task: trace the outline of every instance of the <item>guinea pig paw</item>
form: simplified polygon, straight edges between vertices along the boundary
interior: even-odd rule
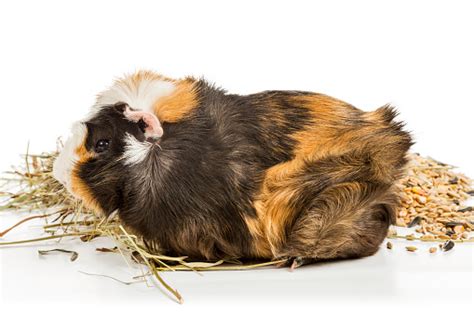
[[[292,259],[290,258],[286,258],[286,260],[283,260],[283,261],[276,264],[275,267],[278,268],[285,268],[290,266],[292,262]],[[282,259],[285,259],[285,257],[282,257]]]
[[[294,257],[290,266],[290,271],[294,271],[296,268],[301,267],[304,263],[303,258],[301,257]]]
[[[278,268],[290,268],[290,271],[294,271],[295,269],[307,264],[308,264],[314,261],[310,258],[306,258],[299,256],[295,256],[297,257],[282,257],[282,259],[287,259],[275,265]]]

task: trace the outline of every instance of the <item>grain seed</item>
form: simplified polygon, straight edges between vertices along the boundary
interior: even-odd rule
[[[411,228],[417,225],[421,222],[422,218],[420,216],[416,216],[408,225],[408,226],[406,227]]]
[[[448,251],[452,249],[455,245],[456,244],[452,241],[450,240],[446,242],[445,242],[442,247],[443,251]]]

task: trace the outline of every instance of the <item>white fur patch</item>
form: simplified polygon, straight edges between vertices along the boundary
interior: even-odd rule
[[[85,125],[81,122],[77,122],[72,125],[70,136],[65,143],[64,147],[54,162],[53,167],[53,176],[67,188],[69,192],[73,193],[71,187],[71,173],[73,168],[75,164],[78,160],[78,157],[75,151],[84,142],[87,135],[87,129]]]
[[[142,142],[138,141],[135,137],[127,133],[125,139],[125,148],[124,146],[125,151],[121,158],[125,165],[134,165],[139,164],[145,160],[150,152],[154,144],[150,143],[146,141]]]
[[[105,106],[113,105],[118,102],[125,102],[132,108],[153,113],[153,106],[158,99],[171,94],[175,89],[175,85],[173,82],[161,80],[143,79],[136,84],[128,81],[132,80],[128,77],[123,80],[118,81],[111,87],[100,94],[99,95],[96,102],[91,111],[90,117],[93,117],[99,110]]]

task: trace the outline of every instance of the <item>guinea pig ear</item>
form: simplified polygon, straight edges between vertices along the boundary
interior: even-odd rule
[[[114,106],[113,106],[115,110],[122,114],[128,109],[130,109],[130,108],[127,103],[121,102],[117,102],[119,103],[114,104]]]
[[[163,134],[163,130],[160,122],[156,116],[152,113],[143,111],[138,111],[131,110],[127,105],[123,113],[125,117],[129,120],[139,124],[143,131],[147,139],[156,139],[160,138]]]

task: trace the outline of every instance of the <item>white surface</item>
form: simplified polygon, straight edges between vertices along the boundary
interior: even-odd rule
[[[415,301],[420,305],[445,302],[457,305],[472,302],[473,244],[459,244],[449,252],[428,253],[429,244],[415,244],[419,249],[416,253],[406,252],[405,247],[416,242],[391,240],[394,246],[391,251],[383,247],[376,255],[365,259],[316,264],[301,268],[291,272],[286,268],[279,269],[271,268],[249,271],[231,271],[201,272],[201,276],[193,272],[162,272],[163,277],[184,296],[185,306],[189,308],[210,305],[219,306],[243,302],[252,305],[296,305],[303,306],[336,304],[340,303],[361,305],[369,299],[372,306],[387,303],[404,304]],[[79,271],[113,276],[124,281],[133,281],[132,277],[141,274],[137,265],[128,266],[119,254],[95,252],[95,247],[114,246],[113,242],[106,239],[99,239],[88,243],[75,240],[52,241],[38,245],[24,245],[1,249],[2,257],[1,271],[4,302],[21,304],[25,299],[34,304],[52,305],[56,303],[74,308],[86,305],[111,305],[128,306],[132,305],[170,307],[175,306],[171,299],[154,287],[149,287],[144,283],[138,283],[127,286],[111,279],[81,274]],[[17,229],[8,235],[8,239],[24,239],[38,236],[41,230],[42,219]],[[61,248],[78,251],[80,257],[74,262],[70,262],[68,254],[56,254],[38,257],[37,249]],[[18,221],[21,216],[12,214],[2,214],[2,224],[7,226]]]
[[[139,68],[151,68],[169,76],[201,75],[235,93],[246,93],[268,89],[294,89],[318,91],[340,98],[368,111],[391,101],[398,108],[417,141],[414,150],[458,166],[473,178],[472,147],[473,88],[474,84],[473,9],[469,2],[407,1],[333,1],[323,4],[312,1],[239,1],[229,2],[193,1],[90,1],[20,1],[0,2],[0,107],[1,170],[18,161],[18,154],[24,152],[28,139],[34,152],[53,149],[56,137],[66,132],[72,122],[86,113],[96,94],[111,83],[112,78]],[[292,273],[282,270],[207,273],[202,277],[192,273],[175,273],[164,275],[184,296],[186,303],[180,309],[189,311],[227,303],[234,309],[251,305],[253,309],[294,313],[299,306],[319,311],[324,306],[333,308],[360,306],[367,311],[382,303],[386,313],[402,306],[405,311],[420,308],[427,312],[451,311],[462,304],[465,311],[473,308],[473,246],[457,246],[452,252],[429,255],[424,248],[417,253],[408,253],[395,241],[395,249],[389,253],[384,247],[376,256],[365,259],[311,266]],[[81,252],[78,261],[71,263],[62,255],[38,258],[35,245],[0,250],[1,266],[1,301],[16,311],[28,304],[44,304],[34,312],[70,312],[85,308],[91,303],[111,309],[111,301],[118,302],[121,308],[154,305],[158,311],[167,306],[176,306],[155,289],[139,284],[125,286],[112,280],[82,275],[77,270],[113,275],[124,280],[137,272],[128,269],[119,256],[94,252],[95,242],[86,245],[66,242],[61,245]],[[37,230],[26,227],[8,235],[7,240],[36,235]],[[0,228],[18,219],[0,213]],[[53,304],[62,301],[67,304],[67,308],[56,310]]]

